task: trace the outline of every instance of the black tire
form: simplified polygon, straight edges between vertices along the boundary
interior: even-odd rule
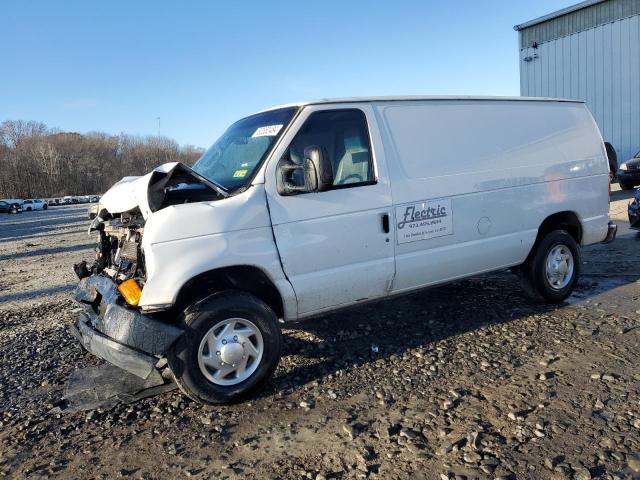
[[[28,211],[28,212],[32,210],[31,207],[27,207],[26,211]]]
[[[519,274],[521,284],[525,292],[532,299],[549,303],[559,303],[566,299],[572,292],[579,278],[581,266],[581,256],[580,249],[574,238],[566,230],[555,230],[546,234],[544,238],[539,242],[520,269]],[[573,268],[569,282],[563,288],[555,288],[548,279],[546,273],[546,262],[549,254],[553,248],[561,245],[565,246],[571,252],[573,263]]]
[[[620,186],[622,190],[633,190],[634,188],[634,184],[630,183],[622,182],[620,182]]]
[[[196,402],[208,404],[220,404],[229,403],[243,399],[263,387],[273,374],[279,362],[282,348],[282,335],[276,315],[265,303],[253,296],[244,292],[226,291],[210,295],[186,308],[178,320],[185,329],[185,333],[168,352],[167,360],[176,382],[181,391]],[[250,321],[260,330],[264,347],[261,360],[256,370],[246,379],[240,383],[228,386],[218,385],[207,379],[200,368],[198,361],[198,352],[200,344],[208,331],[218,323],[230,318],[242,318]]]
[[[47,210],[48,209],[48,205],[46,204],[43,205],[43,210]]]

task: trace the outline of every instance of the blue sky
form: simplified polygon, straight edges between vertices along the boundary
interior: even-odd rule
[[[519,95],[517,35],[512,26],[577,2],[564,0],[374,1],[327,0],[310,2],[258,1],[183,1],[38,1],[4,0],[0,2],[0,119],[38,120],[66,131],[157,134],[157,117],[161,117],[161,133],[182,143],[205,147],[213,142],[233,120],[270,106],[300,100],[336,96],[414,94],[462,94]]]

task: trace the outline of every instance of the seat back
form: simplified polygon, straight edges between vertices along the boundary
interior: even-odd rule
[[[349,128],[344,131],[344,153],[337,164],[334,184],[338,185],[352,183],[365,182],[371,180],[370,163],[370,153],[368,147],[364,142],[365,140],[361,131],[356,128]]]

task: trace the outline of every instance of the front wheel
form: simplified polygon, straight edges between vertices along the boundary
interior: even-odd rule
[[[633,190],[634,187],[634,183],[620,182],[620,186],[622,190]]]
[[[581,260],[579,247],[575,240],[566,230],[556,230],[548,233],[537,246],[519,270],[520,280],[525,291],[531,298],[552,303],[557,303],[566,299],[572,292],[577,282],[580,272]]]
[[[184,393],[197,402],[209,404],[222,404],[239,400],[263,387],[275,371],[281,355],[282,336],[276,315],[264,302],[247,293],[228,291],[207,296],[186,309],[180,319],[185,332],[168,353],[167,359],[177,384]]]

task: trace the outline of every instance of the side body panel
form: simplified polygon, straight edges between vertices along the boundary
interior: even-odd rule
[[[299,316],[303,317],[341,306],[381,297],[388,294],[394,271],[394,242],[392,233],[384,233],[382,225],[382,216],[390,214],[392,202],[388,174],[371,104],[348,104],[311,106],[305,107],[275,150],[265,170],[265,185],[274,233],[284,270],[296,293]],[[277,164],[298,130],[313,112],[332,109],[359,109],[365,113],[370,133],[376,183],[326,191],[289,196],[281,196],[276,190],[276,176]]]
[[[439,101],[378,103],[375,109],[387,155],[392,186],[396,231],[396,273],[392,292],[399,292],[522,263],[533,245],[540,225],[547,216],[562,211],[576,212],[583,226],[583,245],[599,241],[606,236],[608,217],[608,168],[601,137],[586,107],[578,103],[545,102],[471,101]],[[446,216],[432,215],[438,207],[446,211]],[[412,216],[415,211],[426,213],[415,221]],[[415,232],[407,236],[408,228]]]
[[[261,269],[270,279],[281,293],[286,318],[296,318],[297,310],[295,295],[290,284],[284,276],[273,237],[271,225],[266,205],[264,185],[258,184],[235,196],[215,202],[203,202],[171,206],[153,213],[147,218],[142,244],[147,270],[147,279],[140,302],[142,309],[174,303],[181,287],[189,280],[199,274],[214,269],[230,266],[253,266]]]

